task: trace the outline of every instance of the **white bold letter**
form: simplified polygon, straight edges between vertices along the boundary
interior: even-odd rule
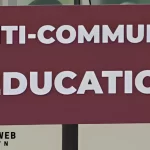
[[[25,44],[26,42],[26,30],[25,26],[19,26],[19,44]]]
[[[60,93],[64,95],[70,95],[76,92],[76,90],[72,85],[70,88],[66,88],[62,85],[64,84],[62,83],[65,78],[68,78],[73,79],[77,76],[74,72],[68,71],[62,71],[64,72],[60,72],[56,77],[54,83],[56,90]]]
[[[63,44],[69,44],[73,42],[75,40],[76,36],[76,31],[72,26],[68,25],[64,25],[60,27],[59,27],[57,31],[56,32],[56,36],[58,41]],[[63,36],[63,32],[65,31],[67,31],[71,34],[70,35],[68,38],[64,38]]]
[[[133,89],[132,88],[132,83],[133,85],[132,80],[132,71],[125,71],[124,82],[124,89],[125,93],[131,94]]]
[[[145,87],[143,83],[144,78],[146,77],[150,77],[150,70],[144,70],[146,71],[142,71],[136,76],[135,81],[135,85],[138,91],[139,91],[144,94],[150,94],[150,87]]]
[[[128,41],[132,43],[137,43],[141,42],[144,38],[144,25],[138,25],[138,34],[136,38],[133,37],[133,25],[127,25],[127,30],[126,28],[127,32],[128,33],[126,33]]]
[[[50,72],[44,72],[44,87],[40,89],[39,87],[38,89],[38,73],[36,72],[31,72],[30,75],[30,88],[33,93],[37,95],[45,95],[50,92],[50,91],[52,87],[52,73]]]
[[[94,25],[94,26],[89,34],[83,25],[79,25],[78,28],[78,43],[84,43],[85,38],[89,43],[92,39],[93,37],[94,39],[94,43],[99,43],[100,41],[100,29],[99,25]]]
[[[123,71],[102,71],[102,77],[108,77],[108,93],[115,94],[116,92],[116,81],[117,77],[123,77]]]
[[[6,44],[13,44],[13,31],[18,31],[18,26],[1,26],[1,31],[6,31]]]
[[[113,34],[108,25],[103,25],[102,28],[103,26],[102,31],[103,31],[102,34],[102,43],[108,43],[108,41],[109,37],[111,41],[115,42],[115,41],[118,37],[118,43],[124,43],[124,25],[119,25]]]
[[[50,44],[56,41],[55,40],[55,39],[51,37],[48,39],[44,37],[44,33],[47,31],[50,31],[51,32],[55,30],[55,28],[53,26],[49,25],[44,25],[46,26],[42,26],[38,31],[37,36],[40,42],[44,44]]]
[[[27,86],[27,81],[26,77],[22,74],[18,72],[5,72],[3,75],[3,95],[17,95],[21,94],[26,90]],[[13,79],[17,79],[19,82],[19,86],[16,88],[12,89],[12,84],[11,80]]]
[[[95,74],[94,71],[86,71],[85,75],[84,76],[77,92],[77,94],[85,94],[86,90],[92,90],[96,93],[94,94],[103,94],[102,88],[101,87]],[[91,81],[91,84],[89,84],[89,81]]]

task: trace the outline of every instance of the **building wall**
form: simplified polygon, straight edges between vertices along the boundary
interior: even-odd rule
[[[3,146],[1,143],[0,146],[0,150],[61,150],[62,140],[61,129],[61,125],[51,125],[45,126],[47,125],[42,126],[38,125],[33,125],[35,126],[0,126],[0,132],[8,132],[8,131],[12,132],[16,132],[16,139],[9,140],[9,146]],[[0,140],[1,142],[2,144],[2,140]]]
[[[79,150],[150,150],[150,141],[149,143],[150,135],[150,124],[122,124],[114,125],[110,124],[112,125],[80,125],[79,140]]]
[[[150,141],[149,143],[150,135],[150,124],[120,124],[116,125],[110,124],[112,125],[79,125],[79,150],[150,150]],[[62,144],[62,129],[61,125],[35,125],[31,126],[0,126],[0,132],[9,131],[16,132],[17,135],[15,140],[10,140],[9,142],[9,146],[7,147],[2,146],[1,145],[0,150],[51,150],[61,150]]]

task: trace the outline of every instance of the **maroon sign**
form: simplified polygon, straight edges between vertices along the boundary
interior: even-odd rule
[[[1,73],[0,79],[1,83],[0,108],[0,124],[11,124],[68,124],[123,123],[145,123],[150,122],[150,100],[149,96],[150,92],[150,63],[149,58],[150,54],[150,50],[149,46],[150,42],[150,22],[149,20],[150,6],[90,6],[37,7],[0,7],[1,19],[0,69]]]

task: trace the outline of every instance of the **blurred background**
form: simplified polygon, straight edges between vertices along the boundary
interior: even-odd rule
[[[0,0],[0,5],[3,6],[21,6],[28,5],[34,1],[35,0]],[[74,0],[59,0],[60,3],[65,5],[66,4],[73,5],[74,4]],[[52,4],[50,3],[55,4],[55,1],[57,2],[57,0],[37,0],[35,1],[40,2],[43,4],[45,1],[45,5],[47,3]]]
[[[0,5],[3,6],[19,6],[30,5],[28,4],[34,3],[31,5],[45,5],[49,4],[50,5],[62,3],[60,4],[65,5],[74,5],[74,0],[0,0]],[[122,3],[129,4],[150,4],[150,0],[80,0],[81,4],[83,5],[85,5],[83,4],[88,5],[90,1],[92,5],[110,4],[124,4]]]

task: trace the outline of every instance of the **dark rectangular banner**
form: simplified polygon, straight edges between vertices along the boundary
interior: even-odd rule
[[[0,125],[55,124],[82,124],[113,123],[150,123],[150,53],[150,6],[121,5],[115,6],[57,6],[3,7],[0,8],[1,17],[0,22],[0,115]]]

